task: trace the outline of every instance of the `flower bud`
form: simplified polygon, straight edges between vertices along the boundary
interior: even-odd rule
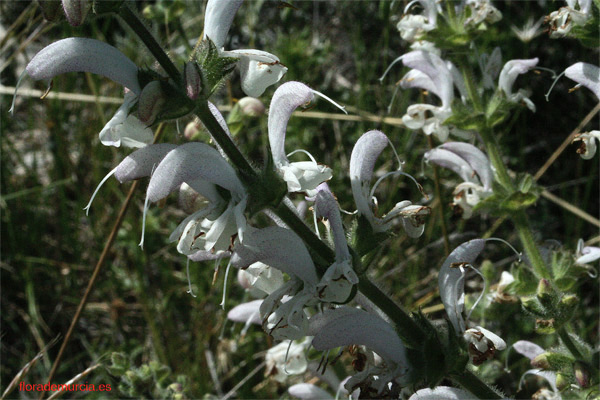
[[[541,279],[539,282],[536,293],[537,298],[543,303],[541,304],[547,305],[551,303],[554,296],[554,292],[549,281],[546,279]]]
[[[84,21],[86,16],[89,9],[88,5],[88,0],[62,0],[62,3],[65,14],[70,25],[77,26],[81,25]]]
[[[251,117],[258,117],[264,114],[266,110],[265,106],[259,99],[252,97],[246,96],[239,100],[237,104],[238,104],[241,110],[243,115]]]
[[[579,303],[579,299],[577,295],[573,294],[565,294],[560,301],[560,305],[565,306],[571,308],[575,306]]]
[[[138,100],[138,118],[147,125],[150,125],[154,122],[161,110],[162,106],[165,102],[164,94],[163,93],[160,82],[156,81],[152,81],[143,88]]]
[[[186,88],[187,95],[190,99],[194,100],[198,98],[202,91],[202,78],[198,66],[194,61],[186,63],[184,70],[184,76]]]
[[[530,296],[521,298],[521,303],[524,310],[538,317],[542,317],[546,315],[546,311],[544,307],[540,302],[537,297],[533,296]]]
[[[589,387],[590,383],[590,379],[589,372],[584,364],[578,361],[574,363],[573,368],[574,373],[575,377],[576,380],[579,385],[584,388]]]
[[[545,352],[537,356],[531,361],[531,365],[536,368],[546,369],[550,369],[550,364],[548,360],[549,353]]]
[[[184,136],[187,140],[191,141],[195,141],[198,140],[201,132],[202,131],[201,126],[197,121],[190,121],[186,126],[184,130]]]
[[[562,373],[558,373],[556,376],[556,385],[558,389],[562,391],[563,390],[570,386],[570,379]]]

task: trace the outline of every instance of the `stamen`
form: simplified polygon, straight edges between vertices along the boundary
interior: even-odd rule
[[[553,82],[550,88],[546,94],[544,95],[547,102],[549,102],[549,96],[554,87],[557,82],[565,73],[564,71],[556,77]]]
[[[11,106],[8,112],[11,116],[14,115],[14,109],[17,93],[22,80],[26,74],[26,70],[24,70],[19,77],[19,78],[16,85]]]
[[[288,158],[297,153],[301,153],[306,154],[316,165],[317,163],[314,157],[307,151],[303,149],[297,149],[288,154],[287,155]]]
[[[477,269],[470,264],[468,264],[468,267],[472,269],[474,271],[481,277],[483,281],[484,287],[481,293],[478,298],[473,305],[467,315],[467,320],[469,320],[472,312],[478,304],[483,297],[486,291],[486,282],[484,277],[482,273]]]
[[[399,82],[395,85],[395,89],[394,91],[391,99],[389,104],[387,108],[387,113],[390,114],[391,114],[391,109],[398,92],[399,92],[400,88],[400,82]]]
[[[94,199],[102,185],[115,173],[117,167],[116,167],[110,171],[101,181],[96,188],[91,197],[87,205],[82,209],[86,211],[86,216],[88,216],[89,212],[89,210]]]
[[[313,212],[313,220],[315,228],[315,232],[318,238],[321,239],[321,238],[318,226],[317,215],[315,211],[314,207],[311,207],[311,209]]]
[[[404,56],[404,55],[395,59],[388,67],[384,73],[379,79],[380,82],[382,82],[387,74],[396,63],[401,60]]]
[[[231,258],[226,269],[224,280],[223,294],[222,301],[220,304],[220,305],[224,311],[225,308],[226,293],[228,277],[231,265]]]
[[[397,160],[399,165],[398,169],[399,171],[402,170],[402,166],[404,163],[400,158],[393,144],[389,138],[388,137],[388,142]]]
[[[417,186],[422,195],[428,200],[428,196],[424,193],[423,187],[416,181],[416,179],[409,174],[406,173],[398,170],[395,171],[392,171],[385,174],[378,179],[372,189],[369,195],[369,198],[373,198],[374,196],[375,191],[380,182],[384,179],[389,176],[398,175],[403,175],[409,177]]]
[[[188,258],[187,257],[186,270],[187,278],[189,287],[187,293],[191,295],[193,298],[197,297],[193,292],[191,282],[189,270],[190,259]]]
[[[284,372],[289,375],[291,374],[287,371],[287,362],[290,349],[293,341],[292,340],[288,341],[290,342],[287,348],[286,353],[284,360]]]
[[[510,247],[515,253],[518,257],[518,262],[521,262],[522,260],[522,252],[518,252],[511,244],[503,239],[499,238],[487,238],[486,241],[498,241],[503,243]]]
[[[346,114],[348,114],[348,113],[345,109],[345,107],[340,105],[327,96],[322,93],[311,89],[313,93],[325,99],[331,103],[342,111]]]
[[[558,75],[556,73],[553,69],[548,68],[544,67],[537,66],[532,69],[534,70],[538,70],[545,71],[551,73],[552,76],[551,77],[552,79],[556,79]]]
[[[589,266],[585,269],[587,269],[587,273],[590,278],[595,279],[598,277],[598,272],[595,267]]]
[[[144,205],[143,214],[142,227],[142,231],[141,240],[138,246],[143,249],[143,247],[145,235],[146,217],[147,217],[149,199],[148,196],[148,192],[147,190]],[[152,168],[150,176],[152,177],[153,174],[156,166],[156,164],[154,164]]]

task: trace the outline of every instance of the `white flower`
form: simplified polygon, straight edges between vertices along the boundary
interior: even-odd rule
[[[303,150],[297,150],[289,155],[299,151],[305,152],[312,161],[290,162],[285,152],[285,140],[288,121],[296,108],[311,102],[316,94],[325,98],[343,110],[344,109],[320,93],[299,82],[291,81],[280,86],[275,92],[270,104],[268,119],[268,133],[271,152],[275,166],[287,184],[289,192],[307,192],[311,194],[318,185],[332,177],[332,172],[329,167],[318,164],[311,155]]]
[[[332,396],[326,391],[315,385],[308,383],[301,383],[290,386],[288,389],[288,393],[292,396],[299,399],[306,400],[333,400],[334,397]]]
[[[138,79],[138,68],[133,62],[117,49],[107,44],[94,39],[80,38],[67,38],[53,43],[38,52],[26,67],[26,71],[34,80],[51,79],[57,75],[69,72],[89,72],[107,77],[125,87],[125,97],[124,102],[113,117],[100,132],[100,141],[105,145],[118,147],[122,145],[126,147],[142,147],[152,142],[153,136],[152,131],[139,120],[131,111],[142,91]]]
[[[580,85],[584,86],[593,92],[600,101],[600,67],[587,63],[579,62],[572,65],[565,70],[565,75],[569,78],[575,81]]]
[[[591,0],[567,0],[568,7],[561,7],[558,11],[553,12],[545,19],[549,26],[550,36],[552,38],[560,38],[568,35],[574,26],[580,26],[585,24],[591,17]]]
[[[527,72],[536,66],[538,62],[538,58],[534,58],[532,59],[521,60],[517,59],[508,61],[504,66],[499,77],[499,88],[505,95],[508,101],[514,103],[524,102],[531,111],[535,112],[536,109],[534,103],[527,97],[528,93],[521,89],[516,93],[512,92],[513,85],[518,75],[523,74]]]
[[[532,342],[524,340],[516,341],[512,346],[518,353],[528,358],[532,361],[541,354],[545,352],[543,348],[536,344]]]
[[[477,397],[464,390],[456,388],[444,386],[437,386],[436,388],[432,389],[429,388],[421,389],[414,393],[408,400],[457,400],[476,399]]]
[[[600,131],[596,130],[588,132],[578,134],[573,138],[573,143],[577,142],[581,142],[577,152],[583,159],[588,160],[594,157],[597,149],[596,141],[600,141]]]
[[[308,334],[314,336],[312,346],[317,350],[323,351],[350,345],[363,345],[381,356],[385,365],[364,370],[348,381],[345,386],[351,392],[359,381],[363,381],[373,374],[378,375],[378,380],[374,386],[379,393],[391,380],[404,376],[411,367],[406,357],[406,350],[404,345],[393,327],[381,318],[365,311],[350,307],[344,306],[310,317]]]
[[[339,210],[339,206],[326,184],[322,184],[317,189],[317,194],[315,199],[314,210],[316,216],[327,219],[332,234],[336,252],[335,261],[326,271],[317,287],[319,297],[322,301],[343,303],[349,298],[353,285],[358,284],[359,280],[352,267],[352,259],[349,252],[344,230]]]
[[[204,36],[213,42],[223,57],[231,57],[239,59],[239,65],[241,77],[242,89],[248,96],[257,97],[261,95],[267,87],[279,81],[283,75],[287,72],[287,67],[280,63],[279,59],[274,55],[263,51],[253,49],[231,50],[226,52],[223,48],[227,34],[233,21],[235,14],[241,5],[243,0],[209,0],[206,7],[204,25]]]
[[[251,294],[257,297],[272,293],[273,292],[284,284],[284,278],[282,272],[261,262],[256,262],[244,269],[240,269],[238,272],[238,280],[245,289],[251,290]]]
[[[535,375],[541,377],[549,383],[551,390],[544,388],[541,389],[534,395],[536,399],[541,400],[559,400],[562,398],[560,392],[557,387],[556,382],[557,377],[555,372],[546,370],[536,369],[530,369],[523,374],[519,383],[519,391],[521,387],[526,375]]]
[[[242,322],[246,324],[253,324],[260,325],[262,321],[261,322],[260,314],[259,310],[263,300],[259,299],[260,300],[255,300],[245,303],[240,304],[231,309],[227,314],[227,318],[232,321],[237,322]]]
[[[592,263],[600,259],[600,248],[592,246],[585,246],[583,241],[584,240],[580,239],[577,244],[576,257],[576,264],[581,265]]]
[[[490,162],[486,155],[474,146],[466,143],[458,142],[448,142],[425,153],[424,157],[426,161],[431,162],[445,168],[452,170],[462,178],[464,182],[458,185],[454,191],[454,205],[460,209],[464,219],[471,218],[472,212],[472,208],[482,200],[488,197],[493,193],[492,189],[493,175]]]
[[[424,231],[424,217],[430,213],[430,207],[414,205],[409,201],[398,202],[392,210],[381,218],[377,217],[374,211],[376,207],[376,200],[374,196],[374,192],[379,182],[386,177],[400,174],[411,178],[422,192],[421,186],[409,175],[400,171],[393,171],[381,176],[371,190],[371,181],[376,160],[384,149],[390,142],[386,135],[379,131],[373,130],[365,133],[359,138],[352,151],[350,162],[350,178],[353,195],[359,215],[366,218],[375,232],[384,232],[389,229],[395,217],[400,216],[407,234],[412,237],[419,237]]]
[[[542,17],[535,22],[533,17],[529,17],[525,23],[522,28],[520,28],[514,25],[511,25],[511,29],[516,36],[520,40],[524,43],[528,43],[535,38],[543,33],[543,30],[539,29],[544,19]]]
[[[467,344],[470,357],[474,365],[479,365],[494,356],[496,350],[504,350],[506,347],[506,343],[498,336],[492,332],[479,326],[475,326],[477,327],[468,329],[464,332],[463,337]]]
[[[278,382],[284,382],[289,375],[298,375],[304,373],[308,367],[308,363],[305,355],[306,347],[309,341],[299,342],[287,340],[280,343],[270,348],[267,352],[265,357],[266,365],[266,375],[271,376]]]
[[[411,42],[425,33],[430,31],[436,28],[438,8],[439,8],[435,0],[413,0],[405,7],[403,15],[401,19],[397,24],[397,28],[400,32],[402,39]],[[423,7],[423,14],[410,14],[408,13],[411,7],[417,3]]]
[[[499,10],[492,6],[489,0],[467,0],[466,4],[470,10],[470,16],[465,21],[464,25],[469,26],[474,28],[483,22],[492,23],[499,22],[502,18],[502,14]]]

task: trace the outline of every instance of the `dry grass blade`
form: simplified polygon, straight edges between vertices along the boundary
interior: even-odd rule
[[[48,400],[51,400],[57,398],[66,392],[65,387],[72,385],[79,381],[82,378],[88,375],[94,370],[100,366],[102,364],[95,364],[74,377],[63,385],[60,385],[60,390],[56,391],[55,393],[48,397]]]
[[[0,400],[4,400],[17,386],[19,382],[23,380],[23,379],[28,373],[37,363],[44,355],[49,348],[56,344],[58,340],[58,336],[51,341],[51,342],[38,352],[36,356],[30,361],[17,373],[8,386],[0,398]]]
[[[600,220],[591,215],[577,207],[574,206],[570,203],[554,195],[546,190],[541,193],[541,196],[551,201],[577,216],[590,223],[600,228]]]

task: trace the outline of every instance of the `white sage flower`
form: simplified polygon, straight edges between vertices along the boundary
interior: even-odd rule
[[[524,90],[520,89],[515,93],[513,93],[513,86],[518,75],[523,74],[527,72],[536,66],[538,62],[538,58],[531,59],[521,60],[517,59],[508,61],[503,67],[499,77],[499,88],[505,95],[508,101],[514,103],[524,102],[529,109],[534,113],[536,109],[535,105],[528,97],[529,94]]]
[[[467,0],[466,5],[471,15],[465,20],[464,24],[465,26],[474,28],[484,22],[491,24],[500,21],[502,18],[502,13],[498,9],[493,6],[489,0]]]
[[[492,188],[493,174],[490,161],[484,153],[471,144],[459,142],[447,142],[425,153],[424,158],[427,162],[430,162],[451,170],[458,174],[462,178],[464,182],[458,185],[454,191],[454,201],[453,205],[459,209],[463,218],[467,219],[472,216],[472,208],[477,205],[480,201],[490,196],[493,192]]]
[[[138,78],[138,67],[127,57],[116,48],[98,40],[85,38],[73,37],[54,42],[37,53],[27,66],[26,71],[29,76],[36,80],[49,80],[60,74],[71,72],[89,72],[104,76],[124,86],[125,90],[124,103],[99,134],[101,143],[109,146],[142,147],[152,142],[153,134],[151,130],[134,115],[132,111],[142,91]]]
[[[430,31],[436,28],[437,20],[437,15],[439,7],[434,0],[413,0],[407,4],[404,10],[403,15],[397,25],[397,28],[400,32],[402,39],[412,42],[420,37],[425,33]],[[423,14],[409,14],[410,9],[414,4],[419,4],[423,9]]]
[[[309,341],[305,341],[301,342],[286,340],[270,348],[267,352],[265,357],[266,365],[266,376],[272,376],[277,382],[285,382],[288,376],[302,374],[306,371],[308,364],[305,353]]]
[[[573,80],[592,91],[600,101],[600,69],[599,67],[588,63],[578,62],[565,69],[565,74],[568,78]]]
[[[266,88],[278,82],[288,70],[275,55],[263,51],[252,49],[230,50],[225,52],[224,47],[226,37],[237,11],[244,0],[209,0],[206,7],[204,23],[204,37],[212,40],[222,57],[231,57],[239,59],[238,65],[240,70],[242,89],[247,96],[257,97],[263,94]]]
[[[567,0],[567,6],[553,12],[545,18],[549,28],[550,38],[559,38],[567,36],[574,27],[583,25],[592,17],[591,13],[592,9],[591,0]]]
[[[270,103],[268,119],[268,133],[271,152],[275,166],[287,184],[289,192],[306,192],[310,195],[319,184],[330,179],[333,171],[328,167],[317,163],[312,155],[303,150],[297,150],[286,156],[285,149],[285,139],[288,122],[294,110],[300,106],[309,104],[314,98],[315,94],[324,98],[341,109],[345,110],[327,97],[320,93],[299,82],[291,81],[283,84],[276,90]],[[296,152],[305,152],[312,161],[290,162],[288,156]]]
[[[576,264],[583,265],[595,262],[600,258],[600,247],[589,246],[585,246],[583,239],[579,239],[577,246],[576,253],[575,258],[576,256]]]

